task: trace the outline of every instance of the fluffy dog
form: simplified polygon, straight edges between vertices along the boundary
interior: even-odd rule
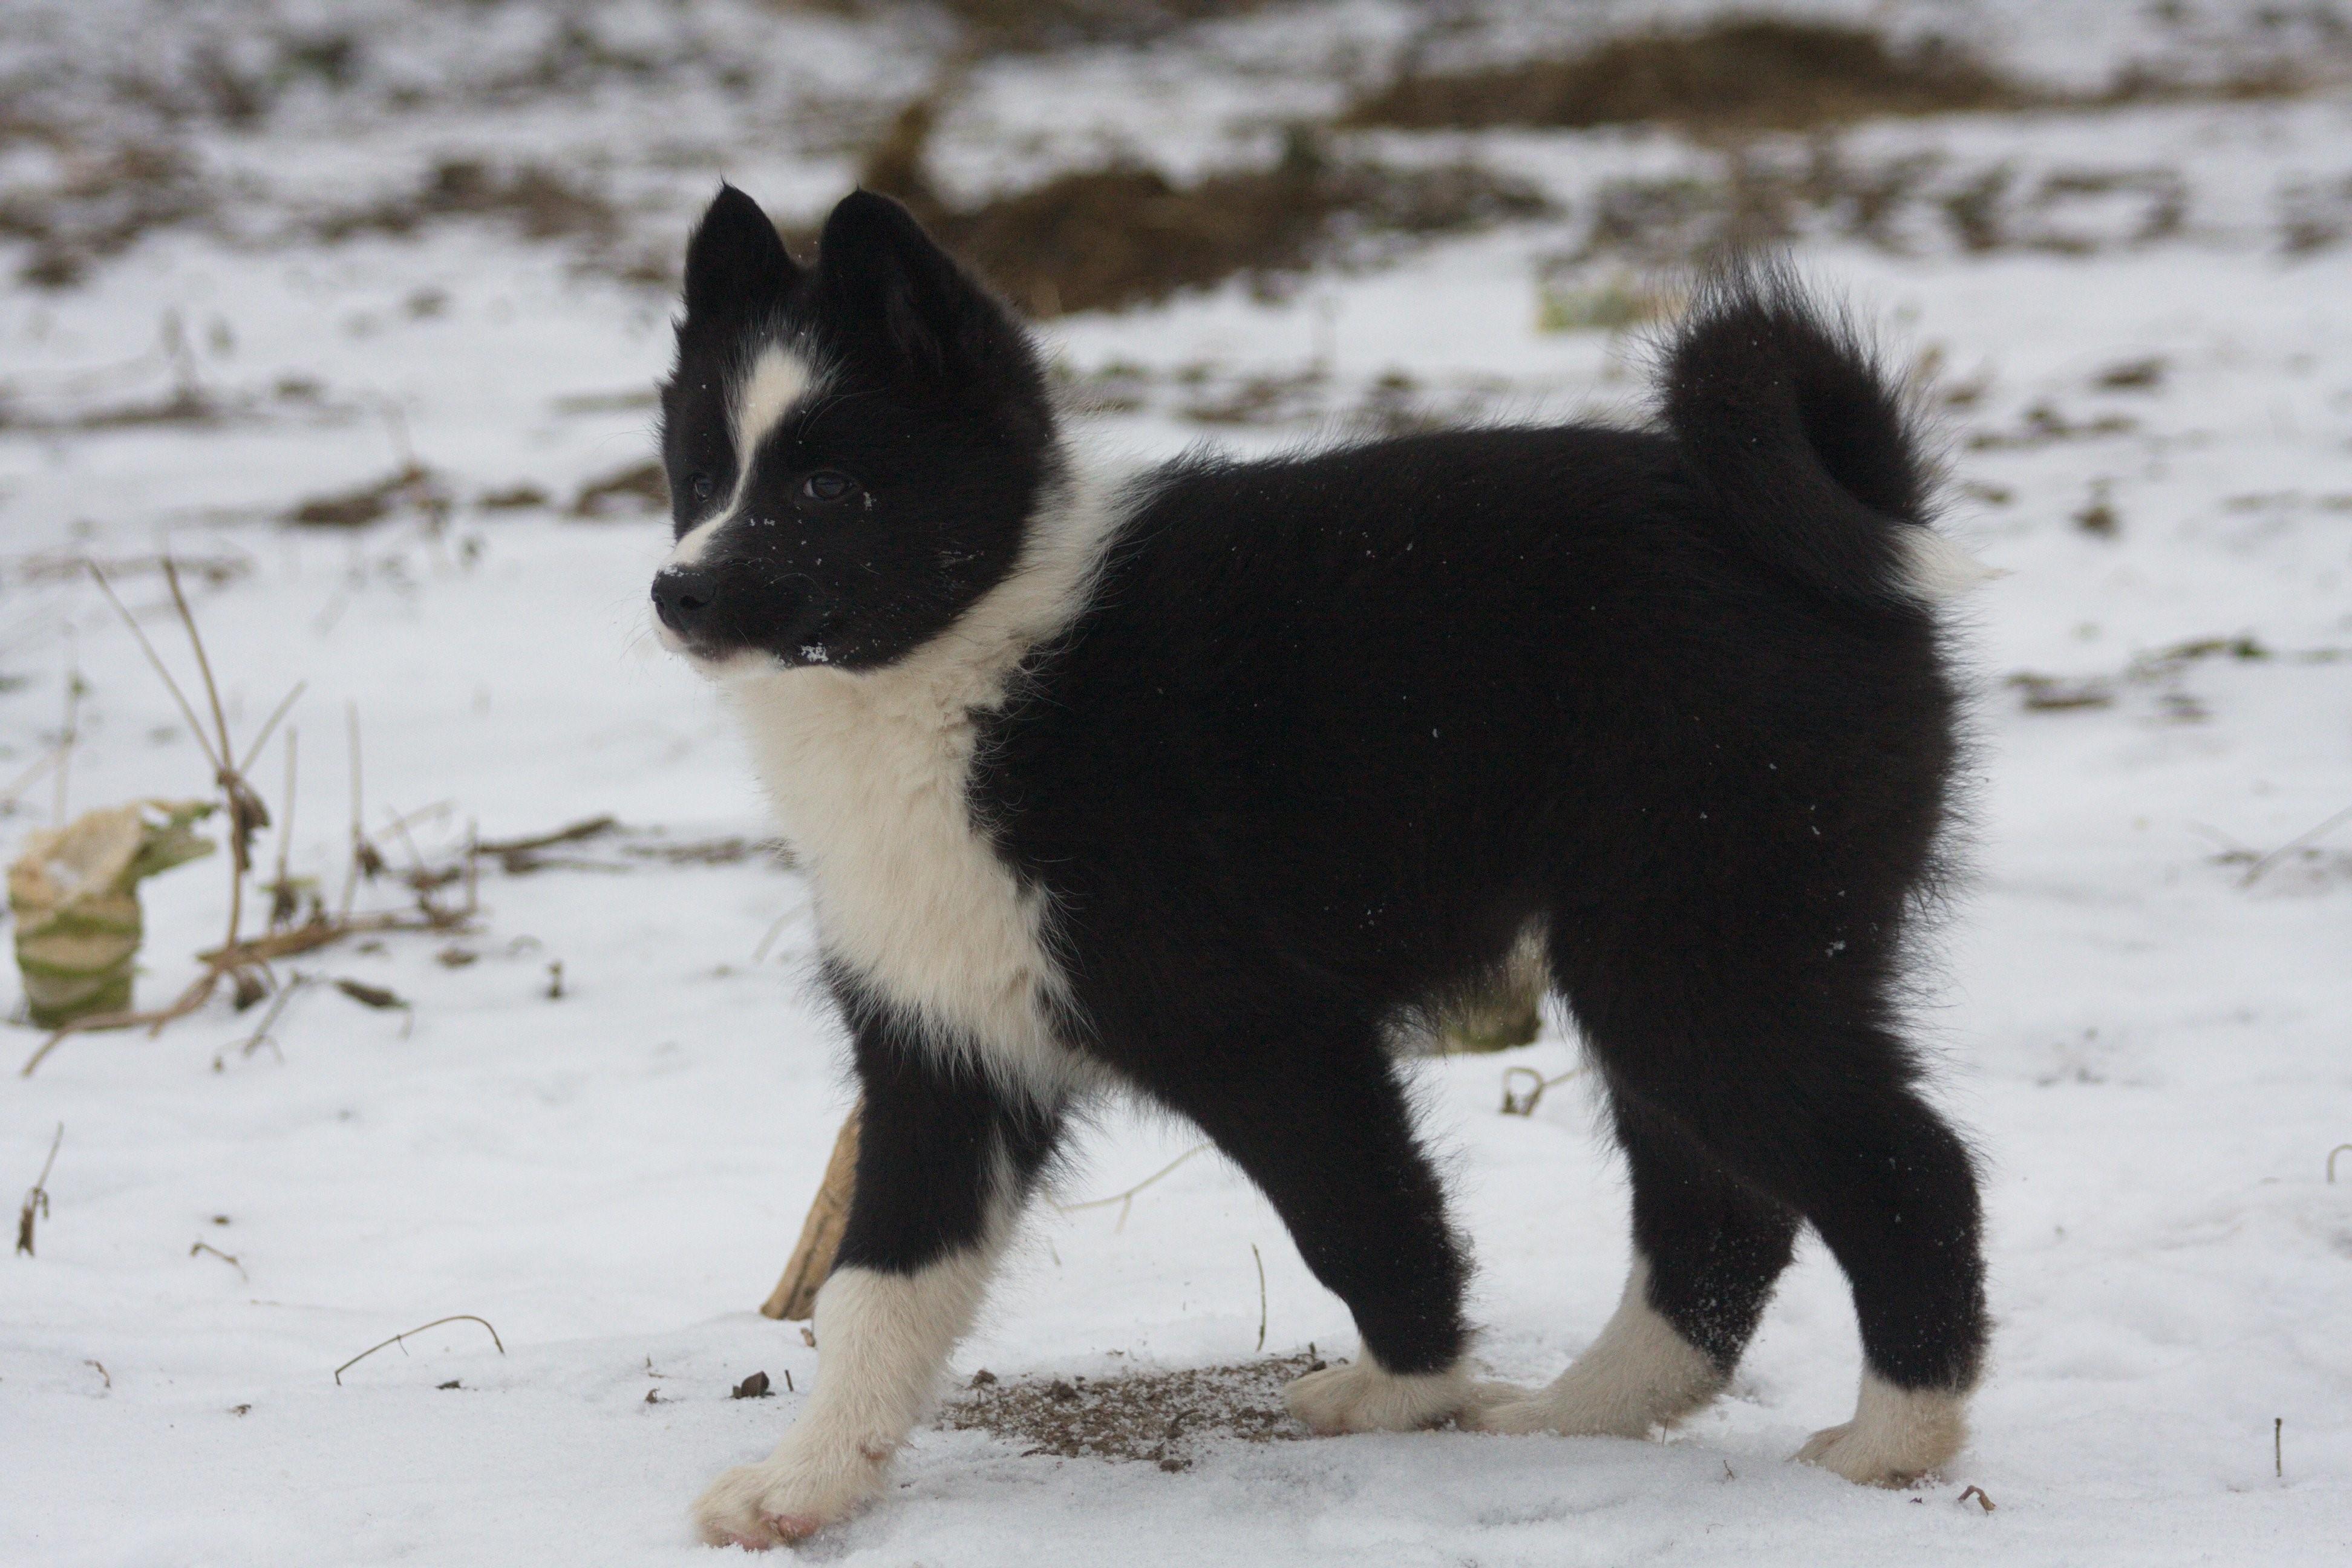
[[[1696,1411],[1726,1385],[1803,1224],[1815,1227],[1850,1279],[1866,1359],[1857,1412],[1799,1455],[1860,1482],[1904,1483],[1952,1457],[1986,1343],[1979,1205],[1969,1151],[1920,1096],[1897,1005],[1908,932],[1936,882],[1956,752],[1954,689],[1933,606],[1973,572],[1928,526],[1932,485],[1897,396],[1851,330],[1771,268],[1738,268],[1710,286],[1666,348],[1654,427],[1507,427],[1409,436],[1245,463],[1202,454],[1118,476],[1077,450],[1024,327],[888,199],[861,192],[840,202],[804,268],[752,200],[724,187],[692,237],[662,436],[677,542],[652,592],[664,641],[709,675],[743,725],[782,828],[812,879],[826,984],[852,1036],[865,1116],[853,1213],[815,1312],[824,1366],[806,1410],[769,1460],[725,1472],[696,1506],[704,1539],[758,1547],[806,1538],[877,1494],[1078,1101],[1120,1089],[1192,1120],[1265,1193],[1316,1276],[1351,1309],[1362,1353],[1290,1385],[1290,1409],[1320,1433],[1465,1424],[1507,1432],[1643,1434]],[[1461,1301],[1468,1263],[1391,1059],[1392,1038],[1535,950],[1598,1066],[1632,1177],[1634,1266],[1620,1308],[1588,1352],[1547,1389],[1502,1389],[1473,1379]]]

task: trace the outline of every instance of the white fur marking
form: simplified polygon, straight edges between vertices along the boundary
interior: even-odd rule
[[[722,511],[697,524],[678,540],[664,564],[664,569],[690,566],[698,563],[708,548],[712,538],[728,519],[728,514]]]
[[[1475,1404],[1477,1393],[1463,1364],[1436,1373],[1398,1374],[1386,1371],[1367,1350],[1360,1350],[1355,1362],[1306,1373],[1286,1386],[1285,1402],[1292,1415],[1320,1435],[1380,1431],[1412,1431],[1437,1425]]]
[[[780,426],[793,405],[813,392],[819,378],[807,362],[779,344],[761,348],[746,374],[730,389],[729,410],[737,468],[734,487],[727,501],[678,539],[666,563],[666,568],[689,566],[699,563],[716,534],[735,518],[748,492],[758,447]]]
[[[1711,1360],[1683,1338],[1647,1301],[1648,1260],[1637,1254],[1619,1307],[1591,1345],[1550,1386],[1532,1393],[1498,1384],[1486,1384],[1481,1425],[1491,1431],[1645,1437],[1654,1426],[1668,1425],[1705,1405],[1721,1388],[1723,1380]]]
[[[808,362],[781,345],[771,344],[761,349],[749,371],[731,391],[730,414],[738,471],[737,502],[751,468],[751,459],[760,445],[776,429],[793,405],[813,390],[817,378]]]
[[[1921,525],[1902,528],[1896,535],[1903,558],[1901,574],[1904,588],[1922,602],[1936,603],[1958,597],[2004,574],[1979,562],[1930,529]]]
[[[1064,994],[1065,979],[1051,955],[1050,911],[1025,892],[972,822],[966,790],[976,736],[972,712],[1002,704],[1012,673],[1030,648],[1066,626],[1083,604],[1116,518],[1106,489],[1097,481],[1073,480],[1034,517],[1016,568],[936,638],[886,668],[858,673],[823,664],[786,669],[771,664],[722,681],[721,690],[743,726],[782,829],[811,876],[824,950],[928,1026],[931,1044],[969,1052],[1008,1089],[1056,1098],[1084,1074],[1083,1063],[1055,1038],[1047,1005]]]
[[[1795,1456],[1800,1461],[1816,1464],[1857,1483],[1883,1487],[1905,1487],[1949,1462],[1966,1442],[1966,1394],[1952,1390],[1903,1389],[1866,1371],[1862,1381],[1856,1415],[1851,1422],[1816,1433]]]
[[[698,1501],[692,1514],[700,1538],[713,1546],[734,1542],[760,1546],[799,1540],[845,1518],[881,1492],[892,1458],[924,1413],[954,1344],[970,1328],[1001,1251],[1001,1237],[906,1276],[852,1267],[836,1270],[819,1291],[814,1318],[821,1364],[810,1403],[767,1460],[722,1472]]]

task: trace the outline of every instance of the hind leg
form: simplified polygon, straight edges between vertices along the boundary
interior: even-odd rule
[[[1460,1302],[1466,1266],[1445,1214],[1443,1189],[1416,1140],[1405,1098],[1374,1029],[1328,1016],[1269,1021],[1230,1044],[1188,1052],[1181,1068],[1145,1081],[1153,1095],[1192,1120],[1265,1193],[1317,1279],[1349,1305],[1362,1340],[1356,1361],[1305,1374],[1285,1391],[1292,1413],[1320,1433],[1412,1429],[1440,1424],[1474,1404]]]
[[[1620,1088],[1612,1091],[1612,1115],[1633,1183],[1633,1265],[1619,1308],[1591,1346],[1550,1386],[1532,1394],[1492,1384],[1482,1424],[1491,1430],[1639,1437],[1696,1412],[1716,1396],[1738,1364],[1778,1278],[1789,1261],[1798,1221],[1794,1213],[1730,1173],[1687,1135]]]
[[[1883,972],[1858,952],[1850,969],[1791,963],[1776,970],[1751,954],[1714,953],[1702,970],[1658,962],[1663,942],[1644,952],[1621,950],[1607,972],[1563,952],[1555,960],[1612,1081],[1707,1150],[1721,1165],[1812,1224],[1851,1283],[1866,1362],[1855,1419],[1815,1436],[1800,1456],[1861,1483],[1902,1485],[1949,1460],[1965,1439],[1964,1404],[1980,1368],[1986,1334],[1979,1201],[1971,1159],[1957,1135],[1917,1094],[1912,1054],[1886,1023]]]

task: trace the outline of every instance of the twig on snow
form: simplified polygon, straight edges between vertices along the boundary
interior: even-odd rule
[[[1255,1244],[1252,1242],[1251,1249],[1256,1268],[1261,1312],[1254,1353],[1262,1353],[1265,1339],[1267,1324],[1267,1300],[1265,1279],[1262,1258]]]
[[[39,1176],[26,1196],[21,1207],[16,1246],[16,1254],[35,1256],[35,1219],[47,1217],[49,1214],[49,1198],[45,1187],[61,1143],[63,1128],[60,1121]]]
[[[404,1338],[452,1321],[469,1321],[480,1323],[490,1334],[499,1354],[504,1355],[503,1345],[495,1329],[487,1320],[472,1314],[456,1314],[434,1321],[401,1334],[397,1334],[363,1351],[335,1369],[333,1374],[335,1383],[340,1386],[341,1373],[359,1362],[383,1349],[397,1344],[404,1345]]]
[[[2352,806],[2347,806],[2276,849],[2263,856],[2251,867],[2240,884],[2241,889],[2249,888],[2262,876],[2281,860],[2321,837],[2336,826],[2352,818]]]
[[[1535,1069],[1521,1065],[1507,1068],[1503,1076],[1503,1097],[1499,1113],[1506,1115],[1531,1116],[1548,1089],[1575,1079],[1587,1069],[1580,1065],[1549,1079]],[[1513,1084],[1515,1078],[1529,1079],[1529,1086],[1523,1094],[1515,1093]]]
[[[1186,1162],[1213,1145],[1204,1141],[1188,1150],[1157,1172],[1123,1192],[1100,1198],[1066,1205],[1055,1204],[1056,1212],[1067,1214],[1118,1204],[1120,1207],[1119,1218],[1114,1227],[1115,1233],[1123,1230],[1134,1196],[1162,1179]]]

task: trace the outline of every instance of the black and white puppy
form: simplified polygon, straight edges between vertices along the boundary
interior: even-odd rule
[[[1866,1357],[1857,1413],[1799,1455],[1862,1483],[1904,1483],[1953,1457],[1987,1339],[1970,1152],[1920,1096],[1897,1005],[1906,936],[1935,879],[1955,758],[1955,697],[1931,605],[1975,574],[1927,525],[1931,485],[1897,398],[1851,332],[1770,268],[1739,271],[1708,290],[1668,348],[1655,428],[1517,427],[1421,435],[1248,463],[1200,455],[1114,479],[1073,451],[1029,334],[890,200],[856,193],[830,215],[814,267],[795,264],[755,203],[725,188],[693,235],[662,434],[677,540],[652,590],[664,640],[709,675],[743,725],[783,830],[813,881],[825,979],[852,1035],[865,1116],[852,1215],[815,1314],[823,1372],[805,1412],[767,1461],[726,1471],[696,1505],[703,1538],[756,1547],[805,1538],[876,1496],[1079,1100],[1119,1088],[1192,1120],[1264,1190],[1314,1272],[1354,1313],[1362,1353],[1290,1385],[1291,1410],[1321,1433],[1429,1426],[1640,1436],[1702,1407],[1734,1371],[1802,1224],[1821,1234],[1850,1279]],[[1391,1057],[1394,1037],[1532,950],[1599,1065],[1633,1181],[1634,1265],[1619,1310],[1581,1359],[1539,1391],[1474,1382],[1461,1300],[1469,1266]]]

